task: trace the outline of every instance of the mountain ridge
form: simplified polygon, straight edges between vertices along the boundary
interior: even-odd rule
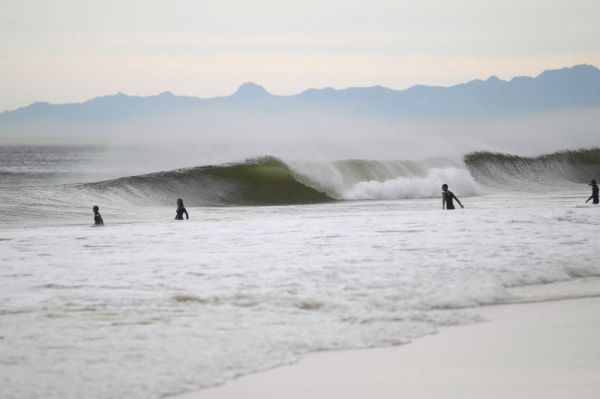
[[[92,134],[126,135],[133,130],[140,134],[149,128],[161,131],[183,129],[190,134],[194,131],[243,130],[248,122],[259,123],[264,127],[277,125],[282,127],[306,125],[309,130],[334,119],[351,121],[357,118],[367,118],[385,123],[402,121],[429,122],[460,121],[486,121],[494,119],[511,118],[563,110],[600,109],[600,70],[593,65],[582,64],[571,67],[545,71],[534,77],[517,76],[505,81],[493,75],[484,80],[478,79],[447,87],[415,85],[403,90],[395,90],[380,85],[361,87],[308,89],[293,95],[273,95],[262,86],[252,82],[243,83],[232,95],[208,98],[181,96],[166,92],[151,96],[131,96],[121,93],[96,97],[80,103],[54,104],[39,102],[0,114],[0,139],[9,137],[13,141],[37,134],[46,138],[70,133],[84,139]]]
[[[508,80],[500,79],[496,75],[492,75],[486,79],[474,79],[469,81],[448,86],[441,86],[418,84],[402,89],[393,89],[382,85],[364,86],[354,86],[338,89],[330,87],[316,88],[309,88],[295,94],[285,95],[278,95],[270,93],[264,86],[250,81],[242,83],[234,93],[225,96],[203,97],[184,95],[177,95],[169,91],[165,91],[155,95],[143,96],[126,94],[121,92],[94,97],[81,102],[53,103],[45,101],[37,101],[25,106],[0,112],[0,115],[17,111],[31,107],[50,106],[82,105],[110,99],[123,98],[145,100],[165,97],[201,101],[208,101],[242,96],[249,98],[256,96],[280,98],[288,98],[300,96],[310,93],[337,93],[376,90],[391,93],[398,94],[420,89],[432,89],[451,90],[467,86],[479,85],[483,83],[494,84],[505,84],[551,78],[560,74],[576,72],[591,74],[600,80],[600,69],[590,64],[580,64],[565,68],[546,70],[534,77],[530,76],[515,76]]]

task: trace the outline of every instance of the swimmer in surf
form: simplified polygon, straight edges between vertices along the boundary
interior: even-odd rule
[[[99,207],[96,205],[93,206],[94,222],[94,226],[103,226],[104,224],[101,214],[99,212]]]
[[[586,201],[587,204],[590,200],[594,200],[591,202],[594,204],[599,204],[599,187],[595,179],[593,179],[589,185],[592,187],[592,194]]]
[[[448,210],[455,209],[454,205],[453,200],[457,201],[461,208],[465,208],[464,207],[458,198],[452,192],[448,190],[448,185],[443,183],[442,188],[442,192],[443,190],[442,197],[443,201],[442,202],[442,206],[443,210],[444,208]]]
[[[176,201],[177,207],[176,211],[176,215],[175,220],[183,220],[183,215],[185,212],[186,218],[187,219],[189,219],[189,216],[183,204],[183,202],[181,198],[178,198]]]

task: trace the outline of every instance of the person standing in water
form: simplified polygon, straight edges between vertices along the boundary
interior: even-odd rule
[[[188,213],[183,204],[182,198],[178,198],[176,201],[177,207],[175,220],[183,220],[183,216],[184,212],[186,216],[186,219],[190,219]]]
[[[457,201],[461,208],[465,208],[464,207],[458,198],[452,192],[448,190],[448,185],[443,183],[442,188],[442,192],[443,190],[442,197],[443,201],[442,202],[442,207],[446,209],[450,210],[455,208],[453,201],[453,199]]]
[[[101,214],[99,212],[99,207],[96,205],[93,206],[94,221],[94,225],[97,226],[103,226],[104,224]]]
[[[592,187],[592,194],[586,201],[587,204],[590,200],[594,200],[591,202],[594,204],[599,204],[599,187],[595,179],[593,179],[589,185]]]

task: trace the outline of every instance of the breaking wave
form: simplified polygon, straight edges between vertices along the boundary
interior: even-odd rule
[[[418,161],[400,161],[348,160],[329,162],[314,162],[286,161],[268,156],[230,164],[204,166],[121,178],[107,181],[79,185],[85,189],[171,204],[174,196],[186,197],[186,203],[192,206],[309,204],[340,200],[362,200],[420,198],[438,197],[441,184],[447,183],[463,196],[480,194],[487,187],[524,187],[532,183],[555,185],[565,182],[581,183],[600,175],[600,149],[568,151],[534,157],[523,157],[514,155],[485,152],[477,152],[466,155],[463,160],[433,159]]]
[[[441,183],[449,181],[466,196],[478,193],[478,186],[462,163],[439,159],[417,162],[391,161],[351,160],[331,162],[286,162],[274,157],[264,157],[231,164],[205,166],[121,178],[112,180],[80,185],[83,189],[150,201],[171,204],[174,196],[186,197],[186,203],[192,206],[308,204],[340,200],[420,198],[438,196]]]

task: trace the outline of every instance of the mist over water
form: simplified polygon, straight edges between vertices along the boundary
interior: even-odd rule
[[[488,151],[530,156],[560,151],[600,146],[597,123],[600,118],[600,108],[577,108],[535,113],[509,117],[432,120],[405,120],[336,112],[318,112],[299,109],[297,114],[274,115],[264,110],[257,114],[211,115],[190,125],[174,121],[165,126],[161,122],[133,127],[113,127],[109,129],[122,134],[99,134],[89,138],[89,142],[102,148],[107,156],[135,169],[142,165],[150,172],[239,161],[264,156],[273,156],[288,161],[335,161],[347,159],[390,160],[418,160],[434,158],[460,159],[469,152]],[[77,131],[73,136],[75,143],[82,139]]]

